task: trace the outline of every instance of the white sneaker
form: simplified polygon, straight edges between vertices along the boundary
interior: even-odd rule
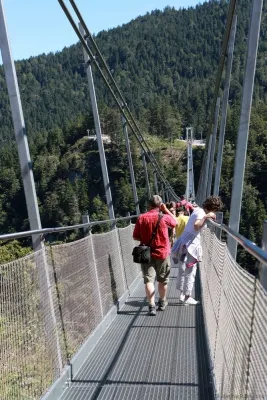
[[[190,297],[183,303],[186,305],[195,305],[199,303],[199,301],[196,301],[194,298]]]
[[[185,298],[185,295],[182,293],[181,292],[179,300],[182,302],[184,302]]]

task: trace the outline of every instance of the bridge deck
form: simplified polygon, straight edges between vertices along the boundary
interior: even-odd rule
[[[89,400],[104,399],[109,400],[136,399],[167,400],[200,399],[205,400],[214,399],[209,371],[202,310],[201,305],[195,306],[184,306],[179,304],[175,277],[178,269],[173,268],[169,287],[168,306],[164,312],[157,312],[156,318],[147,315],[147,307],[144,296],[144,287],[141,283],[101,338],[95,348],[89,355],[81,370],[74,376],[69,388],[65,390],[61,400]],[[199,285],[196,285],[197,298],[200,294]]]

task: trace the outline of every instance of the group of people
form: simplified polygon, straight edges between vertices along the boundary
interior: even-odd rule
[[[194,203],[187,202],[183,196],[179,202],[163,203],[160,195],[153,195],[148,202],[148,211],[140,215],[136,223],[133,234],[133,238],[144,245],[149,245],[151,250],[151,261],[146,264],[141,264],[141,266],[149,308],[149,315],[156,316],[155,293],[155,288],[154,284],[155,278],[157,279],[159,296],[157,309],[163,312],[168,304],[167,297],[167,290],[171,268],[171,264],[178,264],[178,272],[177,287],[180,291],[180,301],[186,305],[195,305],[199,302],[192,297],[192,293],[194,285],[197,268],[197,263],[202,260],[202,250],[200,238],[200,232],[208,219],[216,220],[216,212],[220,210],[222,206],[221,201],[219,197],[211,196],[207,198],[201,207]],[[153,239],[151,243],[151,236]]]

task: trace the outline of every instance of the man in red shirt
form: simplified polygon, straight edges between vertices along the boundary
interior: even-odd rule
[[[170,268],[170,245],[168,233],[168,228],[174,228],[176,225],[176,218],[167,208],[165,204],[163,204],[160,196],[154,195],[148,202],[148,212],[140,215],[136,223],[133,234],[133,238],[141,243],[141,244],[148,245],[159,218],[160,211],[164,214],[160,220],[155,237],[150,246],[151,250],[151,263],[147,264],[141,264],[147,298],[149,303],[149,315],[156,315],[155,298],[155,289],[154,284],[155,276],[157,277],[159,294],[158,309],[162,311],[166,308],[167,304],[166,296],[167,290],[167,285],[169,280]]]

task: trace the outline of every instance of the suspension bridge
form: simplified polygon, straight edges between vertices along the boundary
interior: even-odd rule
[[[236,155],[229,226],[224,225],[222,221],[210,222],[202,231],[203,259],[198,272],[195,295],[200,301],[200,305],[187,307],[180,304],[176,285],[177,268],[173,267],[168,291],[169,307],[152,318],[147,316],[147,307],[139,265],[133,263],[131,253],[135,244],[132,237],[134,222],[140,212],[128,130],[140,145],[148,197],[152,192],[147,165],[148,160],[153,168],[154,192],[161,194],[165,200],[180,200],[168,181],[148,145],[109,69],[74,0],[69,2],[78,20],[78,25],[63,0],[58,0],[83,48],[106,198],[109,214],[109,220],[90,222],[88,214],[79,225],[42,229],[31,162],[14,62],[11,55],[2,1],[0,0],[0,45],[10,101],[31,231],[0,235],[0,240],[10,240],[32,236],[33,252],[28,256],[0,266],[0,363],[1,367],[0,398],[4,400],[19,399],[70,400],[109,399],[267,399],[267,281],[266,276],[267,254],[267,224],[265,224],[262,248],[239,234],[239,226],[247,142],[263,0],[252,0],[248,46]],[[236,27],[236,1],[230,0],[228,14],[214,92],[214,99],[198,189],[196,194],[193,169],[193,130],[187,127],[187,174],[186,197],[195,199],[199,205],[209,194],[219,195],[226,119]],[[121,113],[136,214],[127,217],[115,218],[94,84],[92,67],[97,70]],[[236,261],[237,244],[255,257],[260,266],[260,279],[248,274]],[[56,245],[44,245],[44,235],[84,229],[84,238],[73,242]],[[92,226],[108,224],[110,228],[106,233],[91,234]],[[226,68],[222,103],[219,96],[224,68]],[[120,222],[127,224],[122,228],[117,227]]]

